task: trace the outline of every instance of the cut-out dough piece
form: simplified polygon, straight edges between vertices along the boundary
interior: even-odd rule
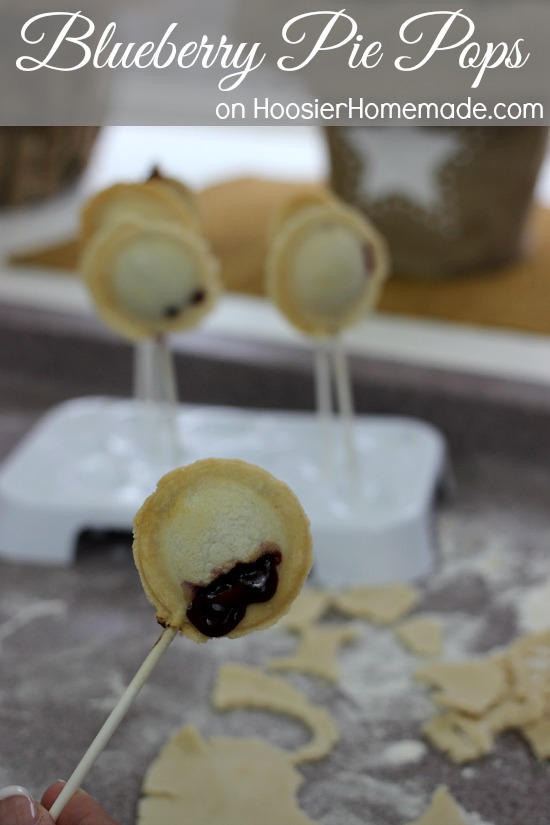
[[[300,639],[297,649],[292,655],[268,661],[268,669],[283,671],[298,671],[314,675],[336,683],[340,676],[337,660],[337,655],[340,647],[355,640],[359,632],[353,627],[340,627],[327,624],[322,625],[318,624],[303,628],[300,632]]]
[[[533,723],[540,719],[545,710],[545,703],[541,696],[532,696],[524,698],[506,698],[488,711],[482,718],[493,734],[516,728],[523,730],[523,726]]]
[[[211,310],[220,292],[217,264],[198,233],[185,227],[166,223],[122,222],[98,232],[87,246],[82,259],[81,273],[98,313],[105,323],[130,340],[137,340],[192,328]]]
[[[423,728],[423,732],[427,739],[436,747],[449,755],[451,759],[459,764],[474,760],[490,752],[494,744],[494,740],[490,730],[483,719],[472,719],[460,713],[447,712],[432,717]]]
[[[316,825],[297,805],[296,794],[304,779],[292,766],[284,752],[258,739],[235,739],[224,737],[201,738],[194,727],[190,726],[178,732],[162,750],[146,774],[143,787],[144,795],[139,804],[137,825],[180,825],[185,821],[197,825],[227,825],[232,822],[244,825]]]
[[[419,680],[427,683],[441,691],[433,697],[437,704],[475,716],[480,716],[504,697],[508,689],[507,675],[501,660],[497,658],[453,662],[439,662],[426,665],[415,672],[415,676]]]
[[[228,710],[244,707],[249,707],[292,716],[311,729],[313,736],[310,742],[289,754],[290,761],[295,764],[305,761],[320,759],[327,755],[339,737],[332,717],[325,709],[311,703],[306,696],[280,677],[268,675],[257,669],[235,664],[227,664],[220,668],[212,699],[213,706],[219,710]]]
[[[413,586],[405,584],[394,584],[382,586],[360,586],[351,588],[334,597],[334,604],[342,613],[356,617],[366,619],[381,625],[392,624],[407,615],[419,601],[419,593]]]
[[[297,498],[287,485],[256,465],[234,459],[204,459],[167,473],[159,481],[155,492],[146,499],[134,519],[134,557],[146,595],[156,609],[157,619],[163,625],[178,628],[193,640],[201,642],[215,636],[236,637],[274,624],[288,609],[305,581],[312,562],[311,539],[308,520]]]
[[[463,810],[449,792],[445,786],[439,786],[433,794],[429,807],[420,818],[409,823],[408,825],[469,825],[467,816]]]
[[[550,716],[543,716],[535,721],[524,725],[520,729],[522,734],[528,743],[536,757],[540,759],[550,759]]]
[[[396,637],[414,653],[421,656],[432,657],[438,656],[442,653],[443,641],[441,624],[435,620],[420,616],[411,619],[398,626],[395,631]]]
[[[513,687],[515,695],[519,697],[530,697],[539,696],[550,699],[550,632],[543,632],[522,637],[510,646],[507,653],[506,660],[510,669]]]
[[[293,603],[288,613],[282,618],[279,626],[293,631],[298,632],[315,622],[323,615],[329,606],[331,601],[331,596],[327,591],[317,590],[306,586],[300,593]]]
[[[437,687],[443,688],[443,692],[433,698],[439,703],[451,706],[455,710],[433,717],[424,728],[425,735],[437,747],[444,751],[456,762],[463,762],[480,757],[492,748],[494,735],[507,730],[516,730],[523,735],[537,758],[550,759],[550,719],[548,712],[550,697],[550,632],[544,632],[519,638],[505,651],[482,660],[453,663],[437,663],[425,666],[416,674]]]

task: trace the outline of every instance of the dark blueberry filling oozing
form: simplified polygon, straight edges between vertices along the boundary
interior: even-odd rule
[[[370,244],[363,244],[362,249],[363,260],[366,272],[367,278],[371,275],[374,270],[376,261],[374,251]]]
[[[163,315],[166,319],[171,319],[175,318],[182,313],[183,310],[188,306],[196,306],[205,300],[206,294],[203,289],[196,289],[189,297],[186,303],[181,305],[170,305],[164,308]]]
[[[278,583],[277,567],[281,561],[281,552],[274,546],[253,562],[236,564],[232,570],[220,576],[208,585],[197,588],[192,600],[187,610],[187,619],[204,635],[210,637],[221,637],[234,630],[246,614],[247,607],[251,604],[267,602],[276,594]]]
[[[179,315],[181,311],[181,307],[176,305],[171,305],[164,308],[163,314],[165,318],[170,319],[175,318]]]
[[[198,289],[190,295],[189,304],[191,305],[195,305],[199,304],[205,300],[206,296],[206,292],[202,289]]]

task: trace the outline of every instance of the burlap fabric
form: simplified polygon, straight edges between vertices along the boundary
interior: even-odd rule
[[[363,210],[373,221],[388,241],[395,271],[402,275],[423,276],[443,276],[496,267],[520,259],[524,253],[526,240],[525,230],[532,201],[533,191],[545,148],[547,131],[544,127],[424,127],[397,129],[381,127],[331,127],[326,130],[331,162],[331,186],[342,199]],[[424,175],[431,175],[432,197],[415,198],[414,186],[407,187],[407,174],[419,176],[424,168]],[[404,171],[402,183],[392,173],[392,163]],[[438,156],[438,141],[443,145],[447,141],[447,152]],[[386,167],[386,183],[380,181],[382,165]],[[417,179],[416,190],[422,184]]]

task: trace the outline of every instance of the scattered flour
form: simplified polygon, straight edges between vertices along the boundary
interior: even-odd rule
[[[525,633],[539,632],[545,630],[550,629],[550,580],[548,580],[541,585],[527,591],[523,596],[518,599],[517,607],[519,616],[520,629]]]
[[[64,616],[68,607],[63,600],[49,600],[35,603],[30,605],[19,611],[1,624],[0,625],[0,644],[19,630],[28,624],[38,619],[48,616]]]
[[[403,740],[391,744],[384,749],[380,755],[379,759],[381,764],[396,766],[419,762],[427,752],[427,747],[423,742],[415,740]]]
[[[468,825],[493,825],[493,823],[489,822],[481,817],[480,815],[474,812],[474,813],[465,814]]]

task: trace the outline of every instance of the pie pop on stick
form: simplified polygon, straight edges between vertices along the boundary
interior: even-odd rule
[[[134,557],[146,595],[156,609],[157,619],[165,629],[69,779],[49,813],[56,821],[70,798],[77,790],[164,652],[179,632],[198,642],[221,636],[237,637],[270,626],[286,613],[303,585],[312,564],[312,546],[308,519],[294,493],[283,483],[261,468],[238,460],[224,459],[206,459],[172,471],[161,478],[155,492],[147,498],[134,519]]]
[[[339,411],[343,426],[352,481],[357,482],[357,470],[352,428],[353,402],[347,361],[339,338],[343,330],[357,323],[374,305],[389,269],[386,245],[379,233],[361,213],[327,195],[301,197],[287,204],[272,242],[267,262],[267,292],[279,309],[296,328],[316,341],[316,371],[317,405],[325,430],[331,407],[329,358],[331,354]]]
[[[180,450],[176,411],[177,395],[172,356],[166,344],[166,334],[195,327],[213,307],[220,290],[217,264],[199,233],[194,229],[169,222],[142,222],[126,219],[107,226],[95,233],[84,251],[81,264],[81,273],[99,315],[105,323],[130,340],[146,342],[136,347],[135,380],[136,392],[143,399],[163,404],[162,408],[149,408],[148,419],[158,410],[168,417],[169,452],[175,459],[168,458],[173,467],[179,463],[178,455]],[[150,419],[149,433],[162,433],[165,428],[156,426]],[[163,445],[157,442],[157,449]]]
[[[142,182],[126,183],[117,183],[98,192],[84,204],[80,217],[80,245],[84,250],[96,233],[121,221],[132,220],[171,223],[193,229],[199,229],[198,210],[192,191],[184,184],[172,178],[165,177],[155,168],[148,179]]]
[[[81,272],[100,317],[110,326],[130,340],[149,338],[194,327],[212,307],[220,291],[217,273],[217,265],[201,236],[195,230],[165,222],[145,222],[127,219],[105,228],[94,236],[84,251],[81,264]]]

